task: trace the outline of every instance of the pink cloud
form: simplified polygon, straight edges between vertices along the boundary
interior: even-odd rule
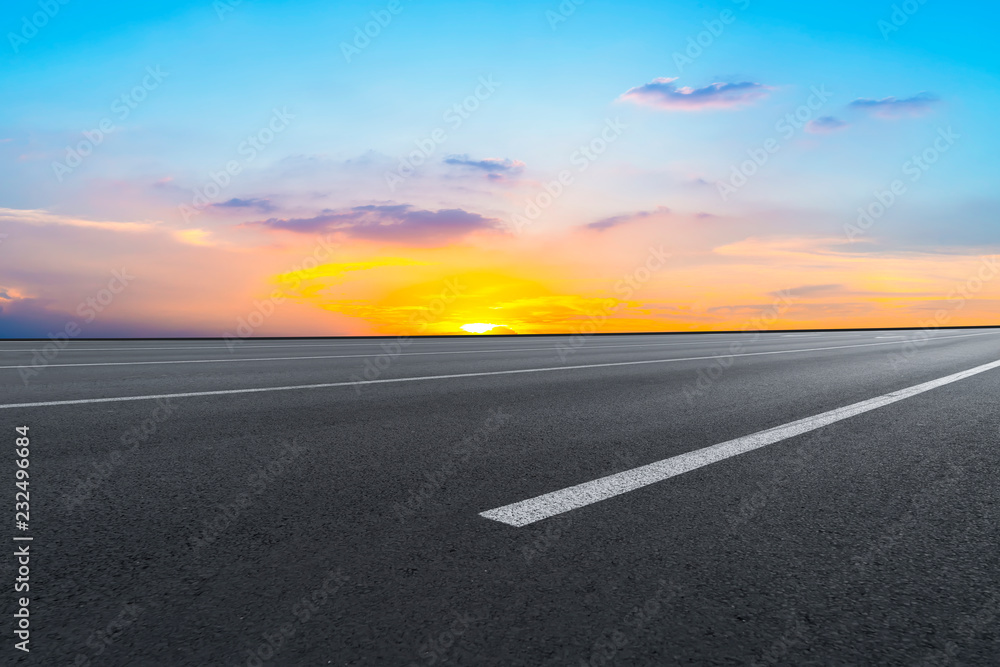
[[[752,82],[725,83],[717,82],[701,88],[679,87],[674,84],[677,78],[658,78],[647,84],[630,89],[618,99],[666,110],[696,111],[708,109],[730,109],[748,105],[768,95],[771,89],[763,84]]]
[[[435,211],[419,209],[407,204],[380,204],[357,206],[346,209],[327,209],[310,218],[273,218],[245,223],[246,226],[303,233],[338,232],[353,238],[420,245],[445,245],[474,232],[503,232],[504,226],[500,220],[460,209],[443,209]]]

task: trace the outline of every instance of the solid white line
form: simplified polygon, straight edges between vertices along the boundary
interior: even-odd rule
[[[700,449],[585,483],[480,513],[481,517],[520,527],[629,492],[711,464],[791,438],[969,377],[1000,367],[999,360],[964,371],[763,431]]]
[[[603,363],[567,366],[465,373],[443,375],[326,383],[302,385],[205,391],[149,395],[66,400],[0,405],[0,409],[38,407],[147,400],[258,393],[266,392],[329,388],[375,384],[410,382],[548,372],[611,367],[682,362],[714,359],[718,359],[719,355],[694,357]],[[730,357],[741,357],[810,352],[897,344],[894,342],[834,346],[797,350],[785,350],[736,354]],[[1000,332],[983,333],[941,337],[934,339],[955,338],[996,334]]]
[[[150,365],[201,363],[231,363],[331,359],[354,358],[366,358],[378,355],[374,353],[358,354],[308,356],[265,358],[236,358],[180,360],[158,360],[115,362],[89,362],[81,363],[33,365],[27,364],[0,366],[0,369],[56,368],[75,367]],[[504,353],[528,351],[548,351],[559,352],[557,346],[530,348],[506,348],[417,352],[402,352],[389,355],[393,357],[408,356],[495,353]],[[706,344],[707,340],[702,342],[605,345],[586,345],[570,350],[572,351],[613,348],[629,348],[660,347],[697,344]]]

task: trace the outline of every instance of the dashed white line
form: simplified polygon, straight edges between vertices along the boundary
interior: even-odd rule
[[[794,437],[931,390],[1000,367],[999,360],[967,370],[773,428],[693,451],[602,478],[480,513],[482,517],[519,527],[614,497],[685,473],[742,454]]]
[[[343,387],[350,386],[425,381],[563,371],[610,367],[673,363],[714,359],[718,359],[719,355],[708,356],[587,364],[579,365],[477,372],[454,374],[326,383],[271,387],[218,390],[149,395],[64,400],[0,405],[0,409],[39,407],[179,398],[245,394],[269,392]],[[755,352],[728,355],[732,357],[743,357],[800,353],[875,346],[890,345],[896,342],[885,342],[832,346],[804,349]],[[999,334],[992,332],[939,337],[934,340]]]

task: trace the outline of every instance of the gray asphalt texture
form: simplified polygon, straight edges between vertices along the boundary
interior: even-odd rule
[[[620,496],[518,529],[482,518],[478,513],[898,390],[1000,359],[1000,329],[590,337],[560,356],[569,338],[505,337],[412,340],[394,357],[393,340],[248,340],[230,350],[220,341],[74,341],[25,384],[17,368],[2,369],[1,404],[347,382],[362,375],[386,379],[692,357],[698,360],[258,393],[0,409],[0,434],[13,450],[16,425],[31,427],[31,654],[14,651],[10,625],[16,596],[8,584],[2,663],[85,665],[478,665],[997,664],[1000,653],[1000,368]],[[0,366],[29,364],[40,342],[0,341]],[[166,364],[55,366],[197,359],[227,362]],[[13,456],[9,454],[3,483],[13,515]],[[13,558],[2,564],[5,582],[15,578]],[[730,357],[731,351],[790,353]]]

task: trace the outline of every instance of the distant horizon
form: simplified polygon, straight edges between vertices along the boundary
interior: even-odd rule
[[[0,340],[38,342],[58,342],[87,341],[97,342],[106,341],[154,341],[161,340],[182,341],[186,340],[201,341],[217,341],[235,343],[234,347],[243,342],[275,340],[386,340],[447,338],[517,337],[528,338],[567,337],[636,336],[689,335],[722,335],[729,334],[750,335],[794,333],[820,333],[890,331],[903,331],[926,332],[937,330],[982,329],[1000,328],[1000,323],[969,326],[947,326],[931,329],[924,327],[833,328],[829,329],[770,329],[714,330],[650,331],[606,331],[590,333],[563,332],[559,333],[503,334],[485,333],[477,334],[465,332],[450,334],[402,334],[339,336],[252,336],[243,338],[222,336],[128,337],[70,337],[64,334],[50,334],[45,337],[4,338]]]

